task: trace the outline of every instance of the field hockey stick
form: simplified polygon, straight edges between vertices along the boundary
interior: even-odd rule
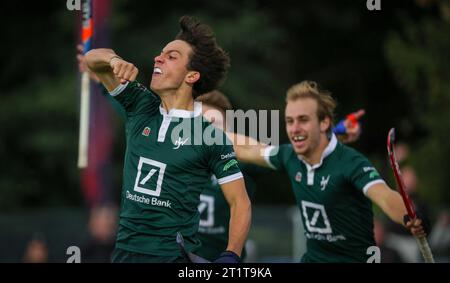
[[[87,71],[82,73],[81,82],[80,112],[79,133],[78,163],[78,168],[86,168],[88,165],[89,134],[89,125],[90,103],[90,79]],[[91,0],[84,0],[82,4],[82,31],[83,53],[84,54],[90,50],[91,46],[93,33],[92,4]]]
[[[395,130],[393,127],[389,132],[387,142],[387,146],[390,163],[395,177],[399,193],[400,193],[404,203],[407,210],[408,215],[411,221],[412,221],[416,218],[416,214],[413,203],[407,194],[405,188],[401,173],[395,154],[394,146],[395,140]],[[417,241],[420,251],[426,263],[434,263],[433,256],[427,240],[425,236],[420,237],[415,237]]]

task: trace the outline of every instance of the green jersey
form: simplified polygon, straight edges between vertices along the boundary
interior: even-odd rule
[[[212,261],[218,258],[221,253],[225,251],[228,243],[229,233],[230,209],[228,204],[217,181],[216,176],[212,175],[210,184],[205,189],[200,196],[200,203],[198,208],[200,213],[200,221],[199,225],[198,236],[201,242],[201,247],[197,252],[198,255]],[[244,177],[246,189],[250,199],[252,200],[256,185],[253,177],[261,171],[260,167],[243,163],[238,163]],[[243,249],[241,259],[245,258],[245,249]]]
[[[124,162],[123,182],[120,217],[116,247],[132,252],[161,256],[179,256],[180,251],[176,243],[176,232],[183,234],[187,250],[195,251],[201,245],[196,235],[200,218],[198,208],[201,192],[208,185],[212,173],[216,176],[220,185],[243,177],[237,164],[232,146],[223,133],[205,120],[201,114],[201,104],[195,102],[193,111],[173,109],[168,113],[160,106],[161,102],[160,98],[137,82],[120,85],[110,94],[124,107],[126,114],[126,150]]]
[[[312,166],[304,161],[295,152],[290,144],[277,147],[270,147],[266,149],[265,158],[269,165],[275,169],[287,171],[302,218],[307,242],[307,250],[301,261],[306,262],[366,262],[369,257],[366,250],[372,246],[376,246],[373,233],[373,217],[371,201],[365,195],[370,187],[377,183],[384,183],[376,170],[366,158],[355,150],[339,143],[334,134],[324,152],[320,163]]]

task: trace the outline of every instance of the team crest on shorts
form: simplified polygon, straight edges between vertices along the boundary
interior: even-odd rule
[[[296,177],[295,175],[295,180],[300,183],[302,178],[302,176],[301,172],[297,172]]]
[[[151,131],[150,127],[145,127],[142,133],[142,135],[143,135],[147,137],[148,137]]]

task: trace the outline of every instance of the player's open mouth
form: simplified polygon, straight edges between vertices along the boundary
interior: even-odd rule
[[[300,136],[294,136],[293,139],[295,141],[303,141],[307,138],[304,136],[298,135]]]
[[[299,135],[297,136],[292,137],[292,140],[295,146],[300,147],[304,145],[306,138],[306,136]]]
[[[153,73],[153,75],[162,75],[163,73],[161,69],[157,67],[155,67]]]

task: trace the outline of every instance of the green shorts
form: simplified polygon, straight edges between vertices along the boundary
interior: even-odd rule
[[[159,256],[146,254],[138,253],[133,252],[124,250],[116,247],[112,253],[111,262],[114,263],[185,263],[187,262],[184,257],[180,256]]]

